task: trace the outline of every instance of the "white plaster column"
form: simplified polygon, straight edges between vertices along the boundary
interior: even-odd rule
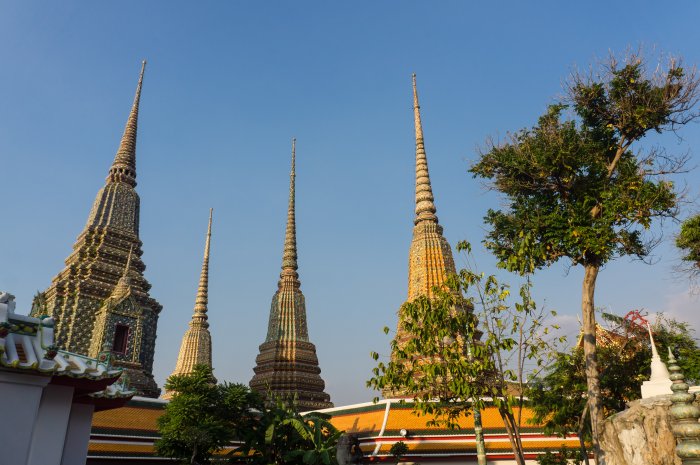
[[[49,384],[45,388],[42,396],[34,430],[27,465],[60,465],[72,403],[74,388],[70,387]]]
[[[66,434],[61,465],[84,465],[86,460],[94,410],[94,405],[90,404],[80,404],[74,403],[71,409],[68,427]]]
[[[50,376],[42,376],[22,374],[14,372],[0,371],[0,408],[3,418],[0,422],[0,437],[5,445],[1,449],[3,463],[22,465],[26,464],[29,456],[30,448],[34,427],[40,404],[43,390],[50,380]]]

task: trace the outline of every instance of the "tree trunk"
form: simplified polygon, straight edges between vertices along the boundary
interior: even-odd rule
[[[483,433],[483,429],[481,417],[481,413],[480,409],[475,407],[473,411],[475,436],[477,455],[477,465],[487,465],[485,447]]]
[[[193,446],[192,457],[191,455],[190,465],[195,465],[197,464],[196,459],[197,450],[197,446],[196,442]]]
[[[589,463],[588,452],[587,452],[584,440],[584,430],[586,418],[588,414],[589,408],[588,402],[586,403],[580,419],[579,424],[578,434],[580,446],[581,455],[581,459],[585,465],[590,465]]]
[[[599,444],[599,431],[603,421],[603,412],[601,406],[601,396],[596,354],[596,328],[594,298],[596,280],[599,270],[599,266],[587,264],[585,268],[585,272],[582,289],[583,338],[583,345],[585,360],[585,371],[587,380],[588,400],[591,422],[593,447],[597,465],[605,465],[604,457]]]
[[[517,427],[514,422],[514,418],[504,407],[499,407],[499,412],[503,421],[514,455],[515,461],[517,465],[525,465],[525,461]]]

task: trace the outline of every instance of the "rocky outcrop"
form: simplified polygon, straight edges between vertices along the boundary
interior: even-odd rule
[[[672,433],[668,413],[671,403],[669,394],[631,402],[628,409],[606,419],[602,430],[601,447],[605,451],[606,465],[681,465],[681,461],[675,454],[676,443]]]

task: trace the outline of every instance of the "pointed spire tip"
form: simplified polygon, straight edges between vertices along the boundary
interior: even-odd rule
[[[133,243],[130,247],[128,256],[127,257],[127,261],[125,267],[124,274],[125,278],[128,274],[130,270],[133,251]]]
[[[295,152],[296,138],[293,137],[292,140],[292,156],[291,171],[291,175],[295,176]]]
[[[136,186],[136,146],[138,119],[139,105],[146,63],[144,59],[142,65],[131,110],[116,154],[107,178],[107,183],[123,182],[134,187]]]
[[[428,168],[427,157],[425,151],[422,125],[417,90],[415,72],[413,75],[413,101],[415,132],[416,150],[416,176],[415,181],[416,190],[415,203],[416,201],[414,225],[426,221],[437,224],[438,223]]]
[[[291,165],[287,224],[286,228],[282,266],[282,276],[287,275],[293,276],[295,280],[299,278],[296,271],[298,268],[297,259],[296,236],[295,209],[295,150],[296,138],[292,138],[292,142]]]

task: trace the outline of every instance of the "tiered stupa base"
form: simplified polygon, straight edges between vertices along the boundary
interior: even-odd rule
[[[126,375],[128,378],[128,383],[129,389],[137,391],[137,395],[152,398],[157,398],[160,396],[161,390],[156,383],[153,376],[142,369],[124,368],[124,373],[122,376]],[[115,363],[115,366],[120,366],[119,363]]]
[[[272,341],[263,343],[260,347],[260,353],[256,359],[255,374],[250,383],[252,389],[261,393],[271,401],[277,398],[287,402],[292,402],[301,411],[308,411],[333,407],[329,394],[324,392],[325,383],[321,377],[315,347],[313,343],[302,341],[291,341],[287,342]]]

